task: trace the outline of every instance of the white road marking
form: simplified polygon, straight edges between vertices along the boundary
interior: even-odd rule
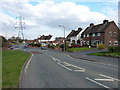
[[[58,64],[63,67],[71,71],[73,70],[69,68],[66,66],[70,66],[75,68],[77,69],[73,71],[78,72],[85,72],[85,69],[74,65],[70,64],[66,62],[63,62],[58,59],[53,57],[54,56],[49,55],[55,62],[56,60]],[[64,64],[66,65],[63,65]]]
[[[86,79],[90,81],[99,85],[103,87],[111,90],[111,88],[105,85],[95,81],[87,77],[85,77]]]
[[[73,70],[76,72],[85,72],[85,70]]]
[[[120,81],[119,79],[108,76],[107,75],[99,74],[101,76],[112,79],[116,81]]]
[[[65,62],[63,62],[69,66],[76,67],[74,68],[78,69],[73,71],[80,72],[85,72],[85,69],[71,64]],[[65,64],[65,66],[66,66],[66,65]]]
[[[115,81],[112,79],[95,79],[93,80],[100,81]]]
[[[65,68],[70,71],[72,71],[72,69],[71,69],[67,67],[66,67],[58,62],[59,65]]]
[[[33,56],[33,53],[26,65],[25,69],[25,73],[26,73],[29,65]]]
[[[96,62],[91,62],[94,63],[105,65],[109,66],[118,67],[117,65],[107,64],[108,63]],[[78,59],[76,58],[75,58],[67,54],[62,54],[69,57],[73,59]],[[81,59],[82,61],[86,61],[88,60]],[[90,62],[92,61],[87,61],[89,62]]]

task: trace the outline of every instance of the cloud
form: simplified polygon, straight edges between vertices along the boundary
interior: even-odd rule
[[[58,25],[64,25],[66,28],[66,35],[73,29],[75,29],[75,27],[82,27],[83,29],[91,23],[91,22],[96,24],[97,23],[101,23],[104,19],[108,19],[109,18],[105,15],[101,13],[92,11],[91,10],[90,8],[84,5],[80,5],[73,2],[55,2],[51,0],[47,0],[43,1],[41,0],[41,1],[34,5],[30,4],[29,1],[23,2],[18,2],[20,3],[14,2],[3,2],[0,7],[0,9],[10,13],[10,14],[6,15],[6,13],[1,12],[0,13],[2,13],[2,18],[3,18],[0,22],[0,28],[2,27],[6,33],[10,34],[10,33],[8,32],[11,31],[13,31],[13,26],[9,23],[11,23],[9,20],[8,22],[9,18],[12,22],[13,23],[17,21],[16,20],[15,17],[12,17],[9,15],[12,14],[16,16],[20,16],[18,15],[21,14],[21,16],[25,17],[25,25],[26,29],[24,31],[26,36],[25,37],[29,39],[33,39],[37,37],[39,36],[37,35],[48,34],[46,35],[51,34],[55,37],[54,38],[58,36],[63,36],[62,28],[58,27]],[[5,28],[4,23],[8,25]],[[6,18],[7,17],[8,20],[7,21]],[[9,29],[10,30],[8,31],[7,29]],[[18,31],[15,32],[18,33]],[[109,13],[111,13],[110,11]],[[9,28],[10,27],[12,28]]]

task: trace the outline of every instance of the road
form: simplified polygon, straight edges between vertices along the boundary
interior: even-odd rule
[[[118,78],[118,68],[120,68],[116,65],[107,64],[96,62],[91,61],[87,61],[83,59],[76,59],[71,57],[67,55],[62,53],[58,53],[50,50],[43,50],[36,48],[27,48],[29,49],[24,50],[32,53],[32,57],[30,59],[27,63],[23,72],[21,83],[21,88],[104,88],[110,90],[114,88],[118,88],[118,84],[120,81]]]

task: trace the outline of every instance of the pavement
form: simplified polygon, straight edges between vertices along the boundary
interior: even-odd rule
[[[21,81],[21,88],[80,88],[91,88],[95,89],[114,90],[114,88],[119,88],[118,87],[118,82],[120,82],[120,80],[118,77],[118,66],[116,66],[105,64],[98,62],[91,61],[87,60],[74,58],[70,56],[64,52],[64,53],[60,51],[50,49],[48,50],[42,50],[39,48],[28,48],[24,50],[33,54],[32,55],[32,56],[26,65],[23,71],[23,73]],[[117,90],[119,89],[115,89]]]

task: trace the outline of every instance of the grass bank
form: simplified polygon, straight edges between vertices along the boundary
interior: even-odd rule
[[[19,82],[20,74],[22,67],[27,59],[29,58],[31,54],[27,53],[23,53],[22,51],[14,50],[6,50],[2,52],[2,88],[17,88],[19,86]]]
[[[105,56],[109,55],[120,56],[120,53],[115,53],[103,52],[99,52],[95,53],[91,53],[86,55],[90,55],[101,56]]]
[[[85,47],[81,47],[79,48],[68,48],[67,51],[71,52],[75,52],[87,50],[91,49],[92,48]]]

